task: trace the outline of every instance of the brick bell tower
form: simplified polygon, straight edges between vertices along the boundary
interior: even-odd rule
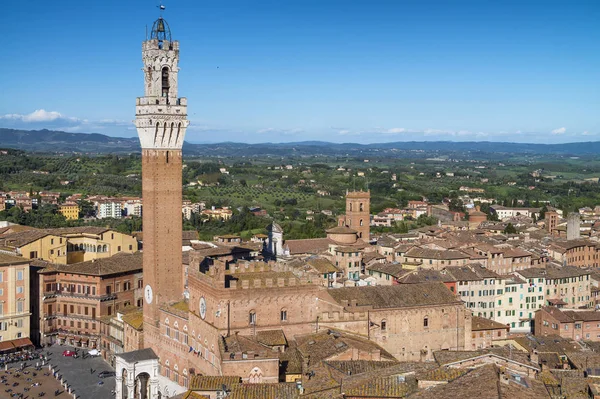
[[[358,235],[358,238],[361,238],[368,243],[370,236],[370,190],[366,191],[352,191],[346,193],[346,213],[340,220],[340,225],[345,225],[357,231]]]
[[[178,98],[178,80],[179,42],[172,40],[170,29],[166,21],[161,17],[154,22],[150,36],[142,45],[142,56],[145,81],[145,96],[137,98],[135,122],[141,144],[142,156],[143,230],[143,254],[144,304],[143,310],[145,347],[156,347],[159,343],[159,309],[161,305],[181,300],[183,292],[182,245],[182,147],[187,126],[187,98]]]

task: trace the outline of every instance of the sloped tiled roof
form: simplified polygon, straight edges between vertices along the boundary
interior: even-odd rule
[[[139,311],[129,313],[122,316],[122,320],[126,323],[133,327],[133,328],[137,330],[141,330],[143,327],[143,312],[141,307]]]
[[[340,270],[327,259],[319,257],[312,257],[307,260],[307,263],[319,273],[334,273]]]
[[[471,330],[474,331],[497,330],[495,329],[507,329],[508,327],[504,324],[489,319],[476,316],[472,316],[472,326]]]
[[[5,253],[0,252],[0,266],[10,265],[17,264],[22,264],[31,262],[31,260],[27,259],[25,259],[22,257],[14,255],[10,255]]]
[[[438,305],[456,303],[457,299],[443,283],[429,283],[425,284],[406,284],[386,286],[347,287],[327,291],[335,301],[341,304],[345,301],[357,300],[357,306],[373,306],[373,308],[389,308]]]
[[[257,384],[249,383],[245,383],[233,387],[230,394],[226,397],[229,399],[298,399],[300,396],[300,392],[295,383],[263,383]]]
[[[308,253],[306,254],[316,254],[324,251],[328,249],[330,244],[334,244],[335,242],[327,238],[316,238],[312,239],[285,240],[285,245],[289,250],[291,255]]]
[[[283,330],[280,329],[276,330],[265,330],[256,332],[256,340],[260,343],[267,346],[278,346],[287,345],[287,341]]]
[[[390,275],[394,277],[399,278],[410,272],[409,270],[403,269],[402,264],[398,263],[375,263],[367,267],[367,271],[368,270],[381,273]]]
[[[347,389],[344,389],[344,393],[348,396],[383,398],[403,398],[405,397],[414,390],[409,384],[403,382],[396,376],[388,376],[384,377],[378,377],[374,378],[369,381],[355,387]]]
[[[357,231],[348,227],[344,226],[336,226],[338,227],[334,227],[327,230],[326,231],[327,234],[355,234],[358,232]]]
[[[440,399],[438,398],[451,399],[480,398],[491,399],[500,399],[498,388],[498,373],[495,365],[488,365],[477,368],[458,379],[446,384],[435,386],[427,390],[420,390],[409,396],[409,398],[422,399]]]
[[[199,391],[214,391],[221,390],[224,385],[230,389],[237,385],[241,384],[241,377],[231,376],[207,376],[195,375],[191,377],[189,384],[189,389]]]
[[[119,253],[111,257],[103,258],[95,260],[66,265],[60,264],[50,264],[38,273],[54,273],[54,272],[101,276],[121,273],[142,270],[142,252],[137,252],[133,254]]]
[[[0,240],[0,245],[8,246],[9,247],[18,248],[40,239],[50,234],[46,231],[40,230],[27,230],[23,231],[14,233],[3,236]]]
[[[424,248],[414,247],[406,252],[405,256],[410,257],[428,259],[451,260],[464,259],[468,259],[470,256],[460,251],[452,250],[440,250]]]
[[[26,231],[34,230],[38,230],[34,228],[29,226],[15,224],[13,225],[8,225],[10,226],[0,228],[0,238],[4,235]]]
[[[383,360],[394,360],[393,356],[373,342],[367,339],[354,336],[335,330],[329,330],[316,333],[298,336],[295,337],[298,349],[304,358],[309,357],[311,365],[339,354],[347,351],[352,348],[365,352],[372,352],[379,351]]]
[[[110,228],[93,226],[80,226],[78,227],[72,227],[60,228],[46,229],[45,231],[51,234],[58,235],[85,234],[91,234],[98,235],[111,230]]]

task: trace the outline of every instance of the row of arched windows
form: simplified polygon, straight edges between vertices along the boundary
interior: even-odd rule
[[[76,244],[68,243],[67,246],[67,251],[70,252],[78,251],[91,252],[105,253],[108,252],[108,247],[106,244],[102,245],[86,244],[82,243],[80,244]]]

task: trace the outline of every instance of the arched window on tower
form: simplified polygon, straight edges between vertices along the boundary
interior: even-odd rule
[[[360,226],[363,226],[364,222],[363,223],[363,219],[360,219],[360,224],[359,222]]]
[[[349,206],[349,211],[352,211],[352,204],[350,201]]]
[[[162,97],[167,97],[168,99],[169,89],[169,71],[168,67],[163,67],[161,77],[162,75]]]
[[[363,203],[360,203],[359,206],[359,211],[363,212],[361,211],[365,210],[363,208]]]

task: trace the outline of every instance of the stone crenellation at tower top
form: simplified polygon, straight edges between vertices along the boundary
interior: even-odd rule
[[[166,21],[162,17],[154,22],[151,37],[142,43],[142,55],[145,86],[144,97],[138,97],[136,101],[136,118],[135,122],[142,149],[180,150],[183,144],[186,130],[189,123],[187,119],[187,99],[178,97],[179,47],[179,42],[171,40],[171,32]]]

